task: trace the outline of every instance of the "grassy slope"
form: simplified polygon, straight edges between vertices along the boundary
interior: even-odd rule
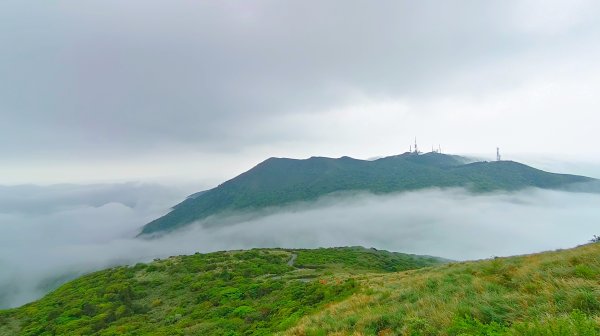
[[[144,227],[142,234],[173,230],[194,221],[204,219],[212,215],[234,211],[258,209],[273,206],[279,206],[299,201],[309,201],[334,192],[347,191],[366,191],[376,193],[388,193],[434,187],[468,187],[476,191],[513,190],[528,187],[559,188],[572,183],[590,181],[591,179],[579,176],[554,174],[538,170],[512,161],[492,162],[481,162],[464,165],[464,158],[436,153],[428,153],[421,155],[406,154],[388,157],[372,161],[359,160],[346,157],[335,159],[319,157],[302,160],[271,158],[263,162],[252,169],[214,188],[194,197],[190,197],[178,205],[168,214],[151,222]]]
[[[40,300],[17,309],[0,312],[0,335],[262,335],[269,335],[293,326],[301,316],[321,308],[325,304],[345,298],[359,289],[353,278],[357,274],[403,270],[439,264],[439,259],[358,248],[338,248],[310,250],[284,250],[280,249],[222,252],[174,257],[132,267],[118,267],[90,274],[69,282]],[[294,255],[294,266],[287,265]]]
[[[527,335],[569,336],[574,335],[600,335],[600,243],[594,243],[572,249],[531,255],[470,262],[454,263],[432,268],[389,274],[362,276],[358,281],[363,289],[348,299],[302,319],[299,325],[286,332],[287,335]]]
[[[279,249],[223,252],[174,257],[132,267],[119,267],[87,275],[65,285],[40,300],[17,309],[0,312],[0,335],[76,335],[80,334],[111,335],[268,335],[276,333],[291,335],[512,335],[584,336],[600,335],[600,242],[572,249],[524,256],[450,264],[421,268],[439,263],[436,259],[358,248],[303,250],[287,250]],[[293,254],[297,255],[294,266],[287,265]]]

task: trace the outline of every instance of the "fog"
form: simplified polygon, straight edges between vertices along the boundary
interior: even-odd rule
[[[143,224],[164,213],[185,195],[185,190],[145,184],[120,184],[116,185],[33,187],[35,186],[0,187],[0,225],[2,232],[0,239],[0,307],[14,307],[36,299],[62,282],[81,274],[115,265],[128,264],[174,255],[230,249],[243,249],[257,247],[274,247],[303,248],[358,245],[402,252],[432,255],[457,260],[475,259],[529,253],[552,249],[572,247],[586,242],[600,231],[600,194],[574,193],[530,189],[514,193],[472,194],[462,189],[434,189],[390,195],[350,194],[325,197],[315,202],[297,204],[283,208],[266,210],[260,214],[240,214],[227,225],[208,225],[207,221],[196,223],[184,229],[156,239],[135,239],[135,235]],[[219,219],[208,219],[213,224]]]
[[[47,186],[21,185],[17,186],[0,186],[0,307],[19,305],[39,297],[58,283],[85,272],[128,261],[120,252],[112,253],[107,250],[114,241],[136,235],[138,227],[164,213],[168,207],[182,199],[188,191],[180,188],[138,183],[75,185],[70,184]]]

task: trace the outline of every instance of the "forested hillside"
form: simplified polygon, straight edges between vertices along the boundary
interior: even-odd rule
[[[549,173],[518,163],[510,161],[466,163],[467,159],[463,157],[432,152],[420,155],[410,153],[378,159],[373,161],[361,160],[345,157],[337,159],[318,157],[302,160],[275,158],[268,159],[250,170],[208,191],[194,194],[176,206],[168,214],[149,223],[142,229],[142,235],[170,231],[195,221],[201,220],[213,215],[223,215],[242,210],[254,210],[289,204],[294,202],[314,200],[322,196],[337,192],[364,191],[379,194],[421,189],[432,187],[465,187],[476,192],[500,190],[515,190],[528,187],[555,189],[593,180],[587,177]]]

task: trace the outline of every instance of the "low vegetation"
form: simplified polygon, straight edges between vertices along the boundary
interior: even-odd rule
[[[367,272],[385,272],[418,268],[441,263],[439,259],[358,248],[339,248],[335,249],[302,250],[262,249],[179,256],[130,267],[118,267],[87,275],[66,284],[40,300],[17,309],[0,312],[0,335],[262,335],[269,335],[292,327],[302,316],[315,311],[328,303],[342,300],[360,289],[353,276]]]
[[[586,336],[600,335],[600,244],[594,243],[573,249],[523,256],[449,264],[432,268],[389,274],[360,276],[356,279],[362,289],[347,300],[334,304],[317,313],[302,319],[298,325],[283,334],[290,335],[492,335]]]
[[[261,249],[180,256],[129,267],[119,267],[90,274],[68,283],[40,300],[17,309],[0,312],[0,335],[278,335],[297,336],[340,335],[407,335],[414,336],[437,335],[462,336],[470,335],[491,336],[585,336],[600,335],[600,243],[592,243],[575,248],[530,255],[457,263],[447,263],[439,259],[360,248],[340,248],[307,250]]]

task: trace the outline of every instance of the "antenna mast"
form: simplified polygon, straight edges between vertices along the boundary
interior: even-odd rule
[[[496,157],[496,161],[501,161],[501,158],[500,149],[501,148],[497,147],[497,151],[496,155],[497,153]]]
[[[417,139],[415,136],[415,147],[414,147],[415,149],[414,153],[417,154],[419,154],[417,143]]]

